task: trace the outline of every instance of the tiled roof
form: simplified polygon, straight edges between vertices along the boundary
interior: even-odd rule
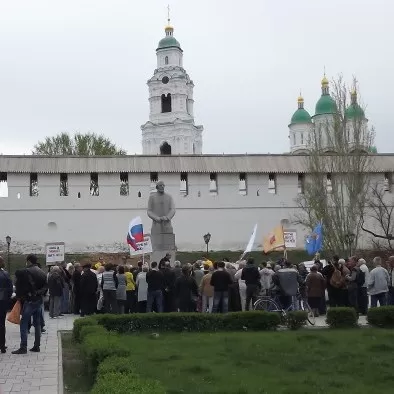
[[[245,154],[243,155],[191,155],[155,156],[136,155],[132,156],[107,156],[103,157],[95,156],[87,157],[65,156],[8,156],[0,155],[0,172],[15,173],[117,173],[121,172],[140,173],[158,172],[163,173],[178,173],[182,172],[191,173],[238,173],[242,172],[251,173],[307,173],[307,156],[284,154],[280,155],[268,154],[261,154],[251,155]],[[370,172],[394,172],[394,155],[388,154],[370,155]]]

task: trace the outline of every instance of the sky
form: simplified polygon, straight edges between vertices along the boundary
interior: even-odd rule
[[[281,153],[289,151],[288,123],[297,106],[296,100],[301,89],[305,100],[305,107],[312,115],[321,91],[320,82],[325,68],[328,79],[335,78],[340,74],[350,83],[356,76],[369,123],[375,127],[377,149],[381,152],[394,152],[391,121],[394,84],[394,52],[392,41],[394,34],[394,3],[387,0],[285,0],[279,1],[257,0],[238,1],[232,0],[199,1],[171,0],[170,5],[174,34],[184,50],[184,67],[194,82],[195,122],[204,126],[203,153]],[[102,133],[131,154],[142,152],[140,125],[147,121],[149,115],[147,82],[156,67],[156,49],[158,41],[164,36],[168,0],[66,0],[0,0],[0,154],[29,154],[37,141],[64,131]]]

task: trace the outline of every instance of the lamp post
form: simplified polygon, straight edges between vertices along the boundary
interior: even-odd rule
[[[7,249],[7,260],[8,272],[10,275],[10,250],[11,238],[8,234],[6,237]]]
[[[206,246],[207,258],[209,254],[209,243],[211,238],[211,234],[208,232],[207,234],[203,235],[204,242],[205,242]]]
[[[351,257],[352,253],[352,246],[355,238],[355,234],[353,233],[348,233],[345,235],[345,239],[348,247],[349,255],[348,257]]]

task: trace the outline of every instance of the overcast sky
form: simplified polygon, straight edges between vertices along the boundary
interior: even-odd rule
[[[393,102],[394,74],[393,70],[394,4],[388,0],[285,0],[279,1],[257,0],[202,0],[196,1],[172,0],[170,4],[174,34],[184,50],[184,66],[195,84],[194,94],[196,123],[204,126],[203,153],[281,153],[289,150],[287,125],[296,107],[296,100],[301,88],[305,101],[305,108],[312,114],[321,92],[320,83],[325,65],[329,79],[341,73],[350,84],[353,74],[357,77],[369,120],[376,128],[376,144],[380,152],[394,152],[393,123]],[[39,139],[65,131],[74,131],[103,133],[132,154],[141,152],[141,126],[148,120],[148,92],[146,81],[151,77],[156,66],[155,48],[164,34],[167,0],[12,0],[0,0],[0,154],[28,154]]]

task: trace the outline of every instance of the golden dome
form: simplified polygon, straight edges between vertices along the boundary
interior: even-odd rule
[[[352,89],[350,94],[352,95],[350,96],[357,96],[357,92],[356,89]]]
[[[329,83],[329,82],[325,75],[324,76],[322,80],[321,79],[321,84],[324,85],[328,85]]]
[[[165,32],[169,31],[173,32],[174,29],[173,26],[169,25],[166,25],[165,28]]]
[[[303,103],[304,101],[303,97],[300,95],[297,100],[298,103]]]

